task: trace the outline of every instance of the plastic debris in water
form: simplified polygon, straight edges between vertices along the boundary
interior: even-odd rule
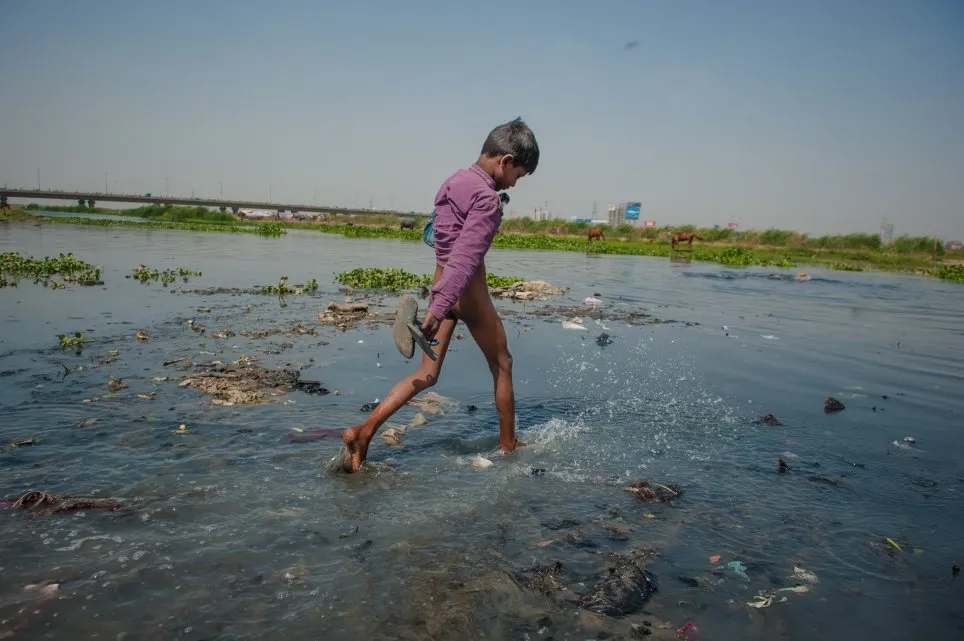
[[[580,319],[575,319],[571,320],[563,320],[562,325],[563,329],[567,329],[582,330],[584,331],[588,329],[579,323]]]
[[[746,566],[740,561],[734,561],[727,564],[728,567],[732,570],[739,576],[745,580],[749,581],[749,578],[746,572]]]
[[[899,552],[903,552],[903,548],[896,542],[891,538],[886,536],[885,541],[892,546]]]
[[[810,591],[810,587],[805,585],[792,586],[794,587],[781,588],[776,591],[781,592],[791,592],[800,594],[802,593],[806,593]]]
[[[710,555],[709,560],[710,564],[714,565],[718,564],[722,556],[718,555]]]
[[[695,623],[691,622],[687,622],[677,630],[678,635],[685,641],[694,641],[695,637],[689,633],[693,633],[698,632],[698,628]]]
[[[754,597],[754,601],[745,603],[749,606],[758,609],[766,608],[772,605],[773,600],[773,596],[766,596],[762,594],[759,594]]]
[[[474,459],[473,457],[471,464],[473,468],[480,470],[484,470],[494,465],[492,461],[484,457],[479,454],[478,453]]]
[[[814,573],[809,571],[802,567],[794,566],[793,569],[793,578],[805,581],[812,583],[816,583],[819,581],[817,575]]]

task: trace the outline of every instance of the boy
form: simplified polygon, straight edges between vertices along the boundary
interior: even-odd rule
[[[435,198],[436,215],[434,224],[436,265],[429,308],[421,325],[422,334],[429,340],[437,340],[436,360],[425,353],[416,372],[397,383],[364,422],[345,431],[342,438],[345,448],[341,466],[348,472],[356,472],[366,459],[369,445],[379,427],[414,396],[437,383],[445,356],[458,321],[463,321],[485,357],[493,377],[500,428],[499,450],[509,452],[524,444],[515,437],[515,414],[511,356],[508,350],[506,335],[487,288],[484,258],[501,223],[502,209],[498,191],[513,187],[521,177],[533,174],[539,162],[539,149],[532,131],[518,118],[492,130],[484,142],[479,158],[471,167],[459,170],[443,183]]]

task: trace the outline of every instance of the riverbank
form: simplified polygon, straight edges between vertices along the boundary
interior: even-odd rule
[[[512,231],[519,225],[507,224],[506,229],[495,238],[492,246],[507,249],[578,252],[587,254],[667,257],[676,262],[705,261],[731,266],[767,266],[786,269],[814,266],[841,271],[886,271],[912,273],[937,277],[964,283],[964,266],[958,256],[945,256],[941,246],[937,252],[910,251],[921,246],[921,239],[907,239],[895,249],[831,248],[870,242],[859,235],[815,238],[808,246],[805,235],[769,233],[771,240],[780,237],[799,246],[765,245],[766,233],[747,232],[737,237],[727,233],[726,238],[712,241],[696,241],[692,248],[674,249],[656,234],[649,238],[633,238],[632,234],[618,235],[619,229],[609,232],[618,234],[605,240],[592,242],[568,232],[571,225],[558,225],[555,233]],[[54,219],[23,210],[0,211],[0,220],[44,222],[48,224],[77,224],[114,227],[129,227],[258,234],[268,236],[281,236],[289,229],[301,229],[341,235],[348,238],[390,238],[418,242],[422,240],[421,227],[417,223],[415,229],[400,229],[398,225],[388,226],[382,221],[318,221],[314,222],[225,220],[220,214],[207,220],[188,219],[176,220],[165,219],[156,214],[150,218],[128,213],[120,214],[138,218],[131,221],[80,217],[61,217]],[[754,242],[739,242],[743,238]]]

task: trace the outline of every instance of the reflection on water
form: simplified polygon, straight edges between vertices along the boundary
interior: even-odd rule
[[[751,639],[872,638],[949,638],[964,625],[960,583],[950,573],[960,558],[961,470],[961,287],[916,277],[808,271],[809,283],[768,277],[796,270],[735,269],[658,259],[512,251],[492,251],[487,268],[571,287],[555,304],[579,306],[597,292],[605,310],[646,309],[664,323],[641,326],[584,318],[585,331],[563,330],[560,319],[529,314],[543,304],[499,301],[514,357],[519,425],[527,446],[510,457],[496,455],[497,421],[487,369],[469,335],[454,344],[436,392],[458,402],[441,415],[406,407],[391,422],[407,427],[399,448],[374,440],[369,469],[354,477],[326,473],[323,464],[339,450],[337,436],[305,444],[288,443],[289,431],[349,427],[412,366],[398,356],[385,325],[365,324],[345,332],[318,324],[316,313],[341,296],[331,274],[361,264],[431,271],[431,254],[421,243],[349,239],[298,231],[281,239],[51,225],[0,226],[0,250],[40,256],[67,251],[104,267],[104,287],[52,291],[26,283],[0,291],[0,436],[6,444],[34,438],[36,443],[0,452],[0,481],[5,499],[33,490],[121,501],[119,512],[92,509],[40,516],[13,509],[0,510],[0,638],[289,639],[633,638],[632,625],[653,624],[654,638],[673,638],[684,623],[695,622],[700,638]],[[322,382],[333,394],[279,393],[264,405],[220,406],[179,381],[194,369],[182,362],[235,361],[243,354]],[[578,606],[619,554],[653,546],[660,553],[648,565],[660,586],[643,610],[618,618],[602,617]],[[123,278],[136,265],[200,270],[204,277],[165,288]],[[240,292],[284,275],[294,284],[316,277],[323,291],[286,300]],[[683,494],[670,503],[644,503],[623,488],[640,478],[681,485]],[[542,595],[519,576],[559,561],[558,589]],[[77,331],[95,340],[78,355],[56,349],[56,334]],[[775,590],[800,584],[794,565],[820,578],[803,593]],[[847,409],[831,416],[821,411],[827,395],[840,399]],[[395,297],[373,297],[373,312],[392,312]],[[767,609],[747,606],[759,593],[776,595]],[[756,422],[767,411],[778,415],[783,427]],[[123,379],[128,388],[110,393],[107,376]],[[471,462],[480,454],[495,464],[483,470]],[[225,288],[221,294],[190,294],[183,290]],[[298,322],[313,327],[315,334],[292,331]],[[593,340],[605,330],[613,342]],[[791,468],[780,475],[778,457]]]

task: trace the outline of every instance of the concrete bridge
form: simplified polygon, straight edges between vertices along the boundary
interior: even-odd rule
[[[115,193],[81,192],[49,190],[15,189],[0,188],[0,206],[7,207],[9,198],[18,198],[38,200],[63,200],[72,201],[83,206],[94,207],[97,202],[112,202],[216,207],[222,210],[230,209],[236,214],[241,209],[256,209],[274,211],[278,213],[321,213],[354,216],[365,215],[387,214],[409,219],[429,215],[424,213],[406,212],[300,204],[285,204],[269,202],[228,199],[193,198]]]

